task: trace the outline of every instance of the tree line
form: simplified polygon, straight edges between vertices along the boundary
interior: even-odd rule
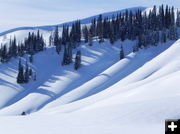
[[[180,27],[180,12],[172,7],[162,5],[157,9],[155,5],[152,10],[150,10],[148,14],[144,11],[139,10],[135,12],[127,9],[124,13],[120,13],[115,16],[114,14],[111,18],[100,16],[91,20],[91,24],[86,25],[81,28],[81,21],[76,21],[72,26],[66,25],[63,26],[62,35],[60,36],[58,31],[58,27],[56,27],[54,33],[50,36],[49,41],[50,39],[50,45],[54,45],[56,48],[56,52],[59,54],[63,45],[64,48],[63,59],[61,63],[63,65],[67,65],[72,63],[72,50],[75,48],[83,41],[91,46],[93,45],[93,40],[96,39],[101,43],[105,40],[109,40],[112,45],[118,40],[124,41],[125,40],[136,40],[136,44],[133,46],[132,51],[135,52],[139,50],[139,48],[146,48],[150,46],[155,46],[160,43],[164,43],[170,40],[177,40],[178,36],[177,27]],[[123,47],[121,47],[120,53],[123,53]],[[124,54],[120,54],[120,58],[121,60]],[[74,64],[74,68],[75,68],[78,65]],[[75,63],[80,63],[76,61],[75,61]],[[177,14],[175,17],[175,12]]]
[[[0,61],[3,63],[5,63],[9,61],[12,57],[16,58],[18,56],[22,57],[25,54],[33,55],[38,52],[44,50],[46,45],[44,39],[43,40],[43,35],[40,35],[39,29],[37,33],[32,32],[31,34],[29,31],[28,37],[23,40],[25,41],[17,43],[15,35],[13,39],[10,38],[10,41],[7,43],[1,44],[0,51]]]
[[[63,54],[61,64],[62,66],[67,65],[73,63],[73,49],[77,48],[82,42],[84,42],[91,46],[92,46],[95,39],[100,43],[104,42],[105,40],[109,40],[112,45],[118,40],[124,41],[125,40],[129,40],[136,41],[132,49],[133,52],[135,52],[142,48],[146,48],[152,46],[157,46],[158,44],[167,42],[169,40],[178,40],[178,33],[177,28],[180,27],[180,11],[175,11],[174,7],[171,7],[162,5],[158,8],[154,7],[149,12],[138,10],[134,12],[130,10],[126,10],[125,12],[114,15],[110,18],[99,15],[98,17],[91,20],[91,24],[85,25],[82,28],[81,22],[78,20],[71,25],[65,24],[62,28],[62,33],[60,36],[58,26],[56,26],[49,38],[49,45],[54,46],[58,55],[62,50]],[[7,62],[13,57],[22,56],[26,54],[30,55],[30,59],[32,62],[34,54],[45,49],[46,45],[42,35],[39,31],[36,33],[29,33],[27,38],[25,38],[23,42],[17,44],[16,37],[10,39],[9,43],[1,44],[0,53],[0,61],[3,63]],[[81,63],[81,51],[77,51],[74,63],[74,69],[76,70],[80,67]],[[121,46],[120,51],[120,59],[124,58],[123,46]],[[19,62],[19,72],[23,70],[23,69]]]
[[[178,36],[177,27],[180,27],[180,14],[179,10],[175,11],[174,7],[170,7],[167,5],[164,9],[164,4],[157,9],[155,5],[151,11],[147,14],[146,11],[137,10],[139,11],[134,12],[130,10],[126,10],[124,13],[120,13],[115,16],[114,15],[110,18],[99,15],[99,17],[92,20],[90,26],[85,25],[82,29],[82,34],[85,42],[92,46],[92,41],[93,39],[97,39],[100,43],[104,42],[104,38],[105,39],[109,40],[112,45],[115,41],[119,40],[123,41],[128,39],[129,40],[137,40],[137,44],[134,46],[139,48],[146,47],[153,45],[158,45],[159,42],[163,43],[167,41],[168,40],[177,40]],[[175,12],[177,13],[176,18],[176,22],[175,19]],[[138,49],[134,48],[134,51]]]
[[[60,53],[63,48],[63,57],[61,63],[62,66],[71,64],[73,60],[72,53],[73,49],[77,48],[80,45],[81,41],[82,32],[81,29],[81,23],[79,20],[72,24],[71,29],[69,25],[64,25],[62,31],[62,35],[59,35],[59,31],[58,26],[56,26],[54,32],[50,35],[49,40],[49,45],[51,46],[55,46],[57,54],[61,54]],[[80,61],[81,53],[79,50],[75,56],[79,58],[75,58],[74,69],[77,70],[80,66],[81,62]]]

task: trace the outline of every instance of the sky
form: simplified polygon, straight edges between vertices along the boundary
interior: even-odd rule
[[[179,0],[125,0],[0,0],[0,32],[14,28],[18,27],[27,26],[33,26],[48,25],[59,24],[65,22],[74,20],[88,17],[94,15],[106,12],[119,10],[122,9],[132,7],[142,6],[147,7],[151,7],[154,5],[161,5],[162,3],[166,4],[173,5],[177,8],[180,8],[180,4]]]

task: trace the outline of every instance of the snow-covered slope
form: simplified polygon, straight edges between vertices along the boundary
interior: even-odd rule
[[[0,103],[1,108],[5,106],[9,105],[17,101],[27,95],[26,99],[30,98],[29,102],[35,99],[41,103],[31,103],[37,105],[34,109],[39,109],[42,105],[47,103],[52,100],[74,88],[91,79],[104,70],[113,64],[118,61],[118,56],[116,56],[118,53],[118,45],[113,47],[108,44],[101,44],[103,45],[96,44],[93,48],[86,45],[84,45],[80,48],[83,52],[82,63],[82,68],[78,72],[73,70],[73,65],[61,67],[62,56],[63,58],[62,53],[58,56],[54,48],[49,48],[44,52],[37,54],[34,58],[34,63],[29,66],[33,66],[33,70],[37,72],[37,82],[31,82],[25,85],[21,85],[16,84],[16,80],[18,63],[18,59],[14,60],[7,64],[1,64],[0,69],[1,67],[1,72],[0,79],[1,83],[6,83],[1,85],[0,86],[1,90],[0,97],[2,100]],[[93,73],[82,75],[91,70]],[[4,96],[4,94],[8,94],[8,96]],[[112,56],[111,53],[115,53]],[[108,58],[102,58],[106,56]],[[93,70],[95,66],[96,70]],[[40,102],[40,98],[43,99]],[[23,99],[22,102],[26,102]],[[24,56],[24,61],[26,58]],[[127,53],[129,52],[127,49]],[[6,88],[5,90],[4,85]],[[45,96],[41,97],[38,96]],[[75,49],[74,54],[76,50]]]
[[[64,76],[68,80],[68,75],[59,75],[56,80],[57,81],[52,80],[43,85],[46,90],[38,93],[38,88],[36,93],[32,93],[16,103],[0,111],[0,115],[5,115],[7,116],[0,116],[1,132],[11,133],[14,129],[13,133],[23,134],[25,132],[29,134],[34,133],[43,133],[48,134],[53,133],[57,134],[61,132],[65,134],[74,133],[85,133],[89,134],[94,133],[98,133],[109,134],[119,132],[130,134],[133,133],[159,134],[164,133],[164,120],[168,118],[179,118],[180,114],[180,103],[176,103],[180,101],[180,90],[178,85],[180,77],[180,55],[176,52],[180,51],[180,39],[171,46],[172,42],[147,49],[134,54],[128,52],[128,47],[125,48],[127,54],[126,58],[108,67],[104,68],[95,75],[81,86],[74,87],[72,91],[67,92],[58,99],[47,105],[38,112],[24,117],[20,116],[12,117],[7,115],[20,114],[24,110],[32,110],[42,100],[43,96],[37,96],[34,98],[35,94],[46,94],[47,98],[54,94],[49,91],[59,87],[57,82],[62,81],[65,83]],[[102,46],[97,46],[95,45],[91,48],[83,45],[81,49],[85,47],[89,48],[93,54],[98,54],[97,49],[102,50],[98,52],[105,52],[103,45],[107,45],[105,48],[109,49],[107,44],[102,44]],[[84,65],[80,71],[81,72],[76,73],[69,69],[67,74],[71,72],[71,79],[75,79],[75,76],[84,72],[87,63],[84,60]],[[113,51],[117,49],[119,43],[113,46]],[[50,48],[46,53],[53,55]],[[90,57],[83,56],[83,60],[90,58]],[[47,88],[56,85],[53,89]],[[102,66],[102,64],[98,64],[97,67]],[[36,56],[41,57],[42,53]],[[91,74],[93,73],[86,73],[85,75]],[[95,66],[94,62],[90,63]],[[130,42],[126,42],[126,44],[130,44]],[[80,76],[78,78],[81,83]]]
[[[18,64],[18,60],[13,60],[12,59],[13,63],[9,63],[1,66],[3,71],[10,75],[6,75],[5,76],[3,72],[1,78],[2,83],[9,83],[9,85],[2,84],[0,97],[2,100],[0,103],[1,108],[5,107],[11,105],[10,107],[3,109],[3,114],[6,110],[12,114],[20,114],[24,111],[28,113],[39,110],[47,104],[57,98],[60,98],[48,105],[52,106],[69,103],[77,100],[82,99],[97,93],[104,90],[113,85],[117,82],[121,80],[122,82],[129,75],[134,72],[142,66],[147,62],[162,52],[170,46],[172,42],[169,42],[165,44],[158,46],[158,48],[154,47],[150,48],[147,50],[142,50],[136,54],[130,53],[135,42],[126,41],[124,42],[118,42],[113,46],[107,42],[103,44],[94,43],[93,47],[90,47],[86,44],[81,47],[82,55],[83,66],[78,72],[73,70],[73,65],[61,67],[60,63],[62,60],[62,52],[60,56],[56,54],[54,48],[49,48],[44,52],[37,54],[34,58],[35,60],[33,64],[31,65],[37,73],[37,82],[31,82],[28,84],[19,86],[16,82],[17,68]],[[120,44],[123,44],[125,50],[125,54],[128,55],[123,61],[117,62],[119,58],[119,52]],[[148,74],[141,75],[142,77],[146,77],[152,73],[151,71],[145,71],[143,71]],[[32,102],[36,99],[36,103]],[[5,93],[8,96],[4,96]],[[10,104],[16,103],[13,105]],[[3,88],[4,86],[7,88]]]
[[[72,21],[70,22],[69,22],[61,24],[53,25],[45,26],[25,27],[21,27],[8,30],[1,33],[0,32],[0,36],[3,36],[7,34],[19,31],[29,31],[34,30],[32,31],[37,31],[38,29],[46,31],[51,31],[55,28],[54,27],[58,25],[60,27],[62,27],[64,24],[71,25],[76,21]],[[119,13],[123,13],[127,10],[127,8],[122,10],[110,12],[104,13],[102,13],[102,17],[106,18],[105,17],[111,18],[113,14],[115,16]],[[92,17],[85,18],[81,20],[81,24],[87,24],[91,23],[91,20],[95,18],[98,18],[99,15],[94,15],[96,16],[90,16]],[[128,8],[128,10],[132,10],[130,11],[135,12],[138,10],[142,10],[142,11],[146,9],[146,7],[134,7],[132,8]]]
[[[11,134],[40,134],[57,134],[61,133],[66,134],[96,134],[100,133],[105,134],[123,133],[128,134],[134,133],[143,134],[164,134],[164,120],[168,118],[180,118],[180,103],[176,103],[180,101],[180,87],[178,86],[180,77],[180,40],[174,42],[169,40],[167,43],[141,50],[132,54],[132,47],[136,42],[126,40],[125,42],[117,41],[113,46],[107,40],[101,44],[94,40],[93,47],[83,43],[73,51],[73,59],[74,61],[76,51],[81,50],[82,54],[82,67],[77,72],[73,68],[73,64],[66,66],[61,66],[62,56],[62,52],[58,56],[54,47],[49,47],[44,51],[39,53],[34,56],[34,62],[30,65],[37,74],[37,81],[32,80],[27,84],[20,85],[16,83],[18,59],[12,59],[6,64],[0,64],[0,133]],[[37,29],[22,28],[9,33],[0,37],[0,42],[6,42],[15,35],[20,42],[30,32],[37,31]],[[48,29],[53,27],[43,27],[40,31],[44,36],[47,43],[48,38],[51,33]],[[119,49],[122,44],[126,57],[119,61]],[[89,23],[90,18],[83,20],[85,24]],[[23,111],[30,115],[24,116],[20,116]],[[104,14],[104,16],[110,16],[116,12]],[[25,63],[27,57],[25,55],[22,62]]]

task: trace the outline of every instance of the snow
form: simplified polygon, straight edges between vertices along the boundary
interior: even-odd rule
[[[37,69],[38,75],[37,82],[29,82],[32,88],[28,89],[29,85],[21,85],[21,91],[16,91],[16,100],[12,94],[14,93],[10,86],[6,86],[9,90],[3,93],[8,95],[2,99],[15,104],[13,104],[0,110],[0,124],[2,132],[10,133],[14,130],[16,130],[12,132],[20,134],[25,132],[30,134],[33,133],[44,133],[46,134],[62,132],[66,134],[73,133],[103,133],[107,134],[119,132],[130,133],[141,133],[142,130],[148,134],[153,133],[158,134],[164,132],[164,120],[167,118],[179,118],[180,105],[176,103],[179,99],[180,91],[177,85],[180,76],[179,55],[176,51],[179,51],[180,40],[175,43],[171,42],[147,49],[143,49],[136,53],[130,53],[131,47],[136,42],[126,41],[123,44],[127,57],[119,62],[119,50],[121,42],[118,42],[112,46],[107,41],[103,44],[98,44],[96,41],[92,47],[91,47],[86,44],[81,46],[82,54],[83,67],[79,70],[74,72],[72,65],[64,67],[59,66],[60,56],[55,53],[54,48],[49,48],[44,52],[39,53],[35,57],[35,62],[32,66]],[[31,112],[35,112],[27,116],[11,116],[14,115],[20,115],[22,111]],[[11,72],[5,67],[3,71],[7,71]],[[45,74],[44,70],[50,70]],[[52,64],[48,64],[50,59]],[[34,111],[41,109],[39,112]],[[3,66],[9,66],[9,64]]]
[[[46,31],[51,31],[55,28],[54,27],[58,25],[60,27],[61,27],[65,24],[71,25],[76,21],[70,21],[72,22],[67,22],[62,24],[52,25],[43,26],[29,27],[20,27],[8,30],[0,33],[0,36],[3,36],[7,34],[19,31],[25,31],[23,30],[29,31],[34,30],[36,31],[38,29]],[[140,7],[136,7],[128,8],[116,11],[104,13],[102,13],[102,17],[106,18],[107,17],[111,18],[113,14],[115,16],[119,13],[124,13],[126,9],[133,11],[131,12],[136,12],[138,10],[145,10],[146,8],[147,7],[143,7],[139,6]],[[98,18],[99,15],[94,15],[96,16],[92,16],[87,18],[81,19],[81,24],[88,24],[92,22],[90,21],[94,18]]]
[[[180,118],[180,91],[179,83],[180,75],[180,39],[175,42],[172,41],[145,49],[141,49],[137,53],[132,53],[132,47],[136,42],[126,40],[125,42],[117,41],[113,46],[107,41],[101,44],[94,40],[92,47],[82,43],[81,46],[73,51],[73,58],[79,49],[82,53],[82,65],[80,69],[76,71],[73,68],[73,64],[66,66],[61,66],[62,57],[63,53],[57,54],[54,47],[48,47],[46,50],[35,55],[33,64],[29,64],[37,74],[37,81],[32,80],[27,84],[18,85],[16,82],[18,59],[12,59],[8,64],[0,64],[0,132],[7,134],[33,134],[31,133],[40,134],[57,134],[61,133],[66,134],[100,134],[113,134],[117,133],[134,134],[164,134],[164,129],[165,119]],[[16,35],[18,42],[28,35],[28,32],[37,31],[37,30],[24,30],[16,31],[0,37],[0,42],[7,42],[10,37]],[[119,51],[122,44],[126,56],[123,60],[119,60]],[[44,36],[47,43],[48,37],[52,32],[40,29]],[[26,116],[20,116],[23,111],[29,114]],[[26,56],[23,56],[23,64],[25,64]]]

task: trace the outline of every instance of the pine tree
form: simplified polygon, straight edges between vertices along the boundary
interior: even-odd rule
[[[18,70],[17,83],[21,83],[19,84],[24,83],[24,71],[23,67],[21,63],[21,59],[19,59],[19,65]]]
[[[14,57],[18,56],[17,55],[17,51],[18,53],[17,49],[16,38],[15,35],[13,40],[12,40],[10,44],[10,48],[8,49],[12,49],[11,52],[11,54],[10,55]]]
[[[7,56],[8,58],[7,53],[7,49],[6,44],[2,46],[1,44],[1,62],[3,63],[7,62]]]
[[[96,18],[95,18],[93,19],[92,19],[90,28],[91,30],[92,37],[95,37],[96,35],[96,31],[97,27],[96,22]]]
[[[166,5],[165,14],[165,27],[168,29],[170,25],[169,11],[169,9],[168,5]]]
[[[112,24],[110,27],[109,35],[110,43],[113,44],[114,44],[115,41],[114,28]]]
[[[170,15],[171,19],[170,17],[171,21],[171,26],[174,26],[175,24],[175,19],[174,6],[173,8],[172,6]]]
[[[65,45],[69,42],[70,42],[69,31],[69,26],[68,25],[64,25],[63,27],[62,36],[62,44]],[[73,27],[72,28],[73,30]],[[73,38],[73,40],[74,40],[74,39]]]
[[[29,68],[26,60],[26,67],[24,75],[24,83],[28,83],[29,81]]]
[[[72,61],[72,44],[70,42],[68,45],[68,63],[69,65]]]
[[[121,44],[120,53],[120,60],[123,59],[124,59],[124,53],[123,46]]]
[[[143,35],[141,34],[139,34],[137,38],[138,46],[140,48],[142,48],[143,44]]]
[[[71,63],[72,61],[72,46],[70,42],[67,47],[67,45],[64,46],[64,53],[63,58],[62,65],[67,65]]]
[[[180,11],[177,10],[177,14],[176,25],[178,27],[180,27]]]
[[[36,72],[32,73],[35,74],[33,76],[33,80],[36,81],[37,79]]]
[[[32,70],[33,69],[29,68],[29,76],[32,76]]]
[[[138,51],[139,51],[138,43],[136,43],[133,47],[133,53],[137,52]]]
[[[58,26],[57,25],[54,32],[53,43],[56,48],[56,52],[59,54],[61,50],[61,38],[59,36]]]
[[[60,43],[57,45],[56,46],[56,50],[57,54],[60,54],[62,41],[60,37],[58,42]]]
[[[86,44],[88,41],[88,35],[89,35],[87,26],[84,26],[82,32],[83,30],[83,34],[85,42]]]
[[[32,63],[33,63],[33,55],[31,54],[29,58],[29,62]]]
[[[88,35],[88,45],[91,46],[93,45],[93,30],[90,28]]]
[[[104,42],[103,33],[103,28],[102,15],[99,15],[97,23],[97,32],[96,32],[99,39],[99,43],[100,43]]]
[[[24,44],[23,43],[19,43],[18,46],[18,54],[21,58],[23,56],[25,52],[24,51]]]
[[[170,40],[177,40],[178,38],[177,28],[174,24],[174,26],[171,26],[169,30],[168,36]]]
[[[49,37],[49,46],[52,46],[53,42],[53,38],[52,33]]]
[[[76,71],[81,65],[81,51],[78,51],[76,55],[75,61],[74,68]]]
[[[68,63],[68,51],[66,47],[66,44],[64,47],[64,53],[63,58],[62,65],[67,65]]]
[[[161,33],[161,43],[165,43],[167,41],[167,37],[166,30],[164,28]]]

